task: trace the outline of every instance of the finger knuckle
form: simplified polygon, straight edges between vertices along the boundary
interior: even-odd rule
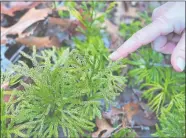
[[[162,29],[164,30],[162,34],[160,35],[166,35],[174,30],[174,26],[172,24],[165,15],[163,15],[157,18],[155,19],[157,20],[155,20],[159,27],[164,27]]]
[[[152,19],[155,19],[157,17],[158,9],[159,8],[155,8],[153,11],[152,15]]]
[[[163,15],[159,17],[155,20],[159,23],[162,24],[167,24],[168,26],[168,21],[166,17],[166,16]]]

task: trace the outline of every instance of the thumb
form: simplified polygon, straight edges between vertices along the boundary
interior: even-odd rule
[[[180,40],[177,45],[173,51],[171,58],[171,64],[172,64],[174,69],[179,72],[182,72],[184,70],[185,66],[185,32],[184,32]]]

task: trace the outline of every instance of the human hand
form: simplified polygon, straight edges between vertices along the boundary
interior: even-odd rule
[[[135,51],[142,46],[152,42],[152,48],[157,51],[166,54],[171,54],[171,63],[174,69],[179,72],[183,71],[185,67],[185,2],[168,2],[163,5],[157,8],[153,11],[152,19],[152,23],[150,24],[138,31],[131,37],[120,47],[113,53],[108,57],[112,60],[115,60],[126,57],[131,53]]]

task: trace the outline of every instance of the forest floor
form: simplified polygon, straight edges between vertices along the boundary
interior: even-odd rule
[[[83,40],[83,36],[75,29],[82,24],[75,18],[71,16],[63,15],[65,18],[61,18],[59,15],[61,11],[65,11],[67,10],[63,3],[64,2],[47,2],[41,1],[39,2],[1,2],[1,71],[5,71],[11,63],[15,63],[19,60],[21,60],[20,51],[30,52],[33,45],[38,49],[41,50],[55,46],[59,48],[62,47],[69,47],[74,48],[75,46],[72,38],[76,36]],[[137,137],[151,137],[151,135],[155,130],[155,125],[157,121],[156,115],[149,108],[146,101],[141,99],[141,94],[144,93],[137,88],[127,86],[120,95],[114,100],[114,105],[110,105],[110,109],[102,112],[103,119],[96,119],[95,122],[98,128],[96,128],[92,136],[108,137],[112,135],[123,128],[127,128],[129,130],[128,135],[130,137],[135,133]],[[119,47],[127,38],[127,37],[121,35],[122,30],[120,28],[121,23],[130,25],[133,22],[143,17],[138,14],[146,11],[148,18],[150,18],[153,9],[164,3],[162,2],[117,2],[117,6],[111,11],[110,16],[106,19],[104,23],[107,28],[107,34],[103,38],[106,47],[108,47],[110,51],[112,51]],[[104,11],[104,10],[110,2],[100,3],[99,12]],[[126,119],[125,121],[121,116],[123,111],[127,112]],[[124,75],[127,70],[123,70]],[[131,27],[130,30],[135,31]],[[76,2],[80,4],[82,2]]]

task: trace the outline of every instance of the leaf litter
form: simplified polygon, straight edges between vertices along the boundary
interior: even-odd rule
[[[155,115],[150,109],[148,105],[140,100],[138,99],[140,99],[136,94],[135,96],[136,91],[143,93],[139,90],[126,87],[123,93],[120,94],[116,100],[116,105],[117,107],[112,107],[109,111],[105,112],[102,113],[102,120],[96,119],[96,125],[99,129],[93,133],[92,134],[93,137],[97,137],[101,135],[103,137],[108,137],[112,135],[114,133],[120,130],[124,129],[128,129],[135,130],[136,136],[137,137],[145,136],[150,137],[150,131],[152,131],[153,127],[157,122],[157,119]],[[116,108],[119,107],[121,108]]]
[[[59,7],[59,9],[55,9],[50,7],[46,7],[41,9],[36,9],[35,7],[43,2],[24,2],[22,3],[16,2],[13,4],[9,3],[9,9],[6,8],[5,4],[2,3],[1,6],[3,9],[3,13],[2,11],[1,15],[5,15],[14,16],[15,11],[21,11],[25,9],[29,9],[14,25],[7,27],[2,27],[1,25],[1,44],[9,44],[9,39],[11,38],[12,39],[12,36],[16,36],[15,40],[13,37],[13,39],[18,43],[20,43],[26,46],[30,46],[34,45],[39,48],[42,47],[50,47],[55,46],[59,47],[61,43],[62,42],[60,38],[56,32],[53,33],[48,36],[47,37],[45,33],[43,37],[37,35],[39,34],[39,35],[44,32],[42,31],[49,32],[48,30],[54,30],[58,25],[60,28],[60,33],[67,32],[68,35],[75,35],[79,33],[75,31],[75,30],[79,23],[77,20],[65,19],[58,18],[49,16],[55,16],[55,12],[59,10],[66,10],[68,9],[63,6],[64,7]],[[48,26],[48,27],[43,28],[46,30],[41,30],[39,29],[43,27],[42,25],[44,24]],[[40,23],[42,24],[36,26],[35,23]],[[4,16],[1,16],[1,17],[3,21]],[[32,28],[30,29],[28,31],[28,28]],[[40,32],[37,31],[39,30]]]
[[[39,2],[7,2],[9,3],[2,2],[1,5],[1,14],[3,14],[11,16],[15,16],[15,12],[20,11],[27,9],[30,9],[35,7],[42,3],[41,1]]]
[[[37,22],[45,19],[51,11],[51,9],[42,9],[38,10],[34,8],[30,9],[16,24],[8,28],[5,28],[1,27],[1,42],[2,44],[6,42],[7,38],[7,35],[13,34],[13,35],[17,34],[19,36],[24,37],[23,31],[33,24]]]
[[[67,11],[70,9],[64,6],[60,6],[56,8],[47,7],[47,2],[40,1],[42,2],[11,2],[7,4],[5,3],[1,3],[2,12],[1,13],[1,18],[6,18],[2,15],[8,15],[14,18],[16,12],[25,10],[25,9],[29,10],[13,25],[8,27],[2,27],[1,25],[1,44],[7,44],[8,42],[9,36],[13,35],[17,35],[17,37],[14,41],[18,40],[17,42],[23,42],[22,40],[26,41],[27,40],[33,39],[32,37],[40,37],[38,36],[34,36],[34,33],[42,27],[41,25],[34,28],[34,24],[40,22],[47,23],[48,27],[45,28],[45,31],[51,30],[56,28],[58,25],[60,27],[60,33],[62,33],[66,32],[70,37],[75,35],[79,35],[80,34],[76,29],[78,26],[84,29],[86,29],[80,21],[71,19],[64,19],[57,17],[56,16],[56,12],[61,11]],[[120,38],[118,34],[118,27],[112,23],[108,20],[104,20],[106,21],[104,23],[106,27],[108,32],[111,36],[111,48],[115,48],[119,46],[121,42],[120,43]],[[45,47],[45,44],[40,43],[42,42],[37,42],[38,45],[35,46],[41,47]],[[38,9],[34,8],[41,4],[44,5],[44,8]],[[56,44],[57,40],[55,43],[47,43],[51,45],[46,45],[46,47],[51,47]],[[88,15],[83,15],[83,11],[84,10],[80,9],[79,10],[83,17],[86,16],[88,19]],[[35,44],[36,39],[35,39],[34,43],[30,43],[29,45],[22,43],[26,46],[33,45]],[[53,35],[55,35],[58,39],[62,39],[56,34],[52,34]],[[26,30],[31,27],[32,29],[29,31]],[[51,35],[50,36],[46,36],[46,34],[44,34],[46,38],[47,37],[51,37]],[[52,26],[52,29],[50,26],[52,25],[57,25],[57,26]],[[62,41],[58,40],[61,45]],[[32,36],[31,38],[27,37]],[[47,40],[49,39],[44,38]]]

